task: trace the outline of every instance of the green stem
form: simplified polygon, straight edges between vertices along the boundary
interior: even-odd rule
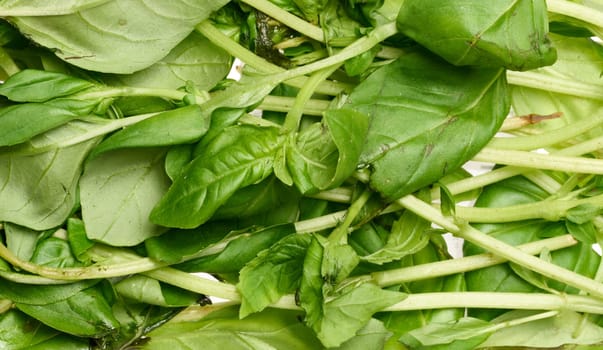
[[[324,42],[324,37],[322,29],[290,13],[267,0],[240,0],[243,2],[284,24],[288,27],[308,37],[320,42]]]
[[[603,160],[578,157],[563,156],[522,151],[504,150],[500,150],[486,147],[481,150],[472,160],[492,163],[510,165],[520,167],[559,171],[570,173],[578,173],[603,174]]]
[[[595,99],[600,101],[603,100],[603,94],[601,94],[601,86],[560,78],[545,74],[532,71],[521,72],[513,71],[507,71],[507,79],[510,84],[553,92],[571,95],[583,98],[588,98]]]
[[[507,262],[505,259],[490,253],[485,253],[456,259],[452,259],[389,270],[375,272],[371,273],[371,278],[380,286],[385,287],[398,284],[444,276],[471,271]],[[577,242],[570,234],[532,242],[516,247],[525,253],[533,255],[538,254],[545,249],[552,251],[574,246]]]
[[[158,280],[184,289],[202,294],[216,297],[238,302],[241,298],[235,286],[225,283],[198,276],[169,267],[159,269],[143,273],[147,276]]]
[[[511,137],[504,137],[494,138],[488,145],[488,147],[499,149],[525,151],[534,150],[554,145],[571,139],[592,129],[601,124],[603,120],[603,113],[597,116],[573,123],[564,127],[549,131],[542,134],[529,136]]]
[[[561,15],[568,16],[599,27],[603,27],[603,12],[600,11],[594,8],[585,6],[578,3],[562,0],[546,0],[548,12],[556,13]]]
[[[524,252],[512,246],[487,235],[476,229],[466,224],[458,225],[442,215],[439,211],[428,204],[411,195],[398,199],[400,205],[414,212],[418,215],[440,226],[456,236],[474,244],[494,254],[525,267],[544,276],[561,282],[577,288],[599,298],[603,298],[603,284],[597,282],[591,279],[535,257]]]
[[[303,115],[305,103],[310,100],[318,85],[329,77],[341,64],[337,64],[317,71],[311,75],[304,86],[299,91],[291,108],[287,114],[280,133],[286,134],[292,132],[296,132],[299,127]]]
[[[94,91],[80,93],[72,96],[74,99],[94,99],[118,97],[129,96],[154,96],[174,100],[181,100],[185,98],[188,93],[183,91],[170,89],[149,88],[137,87],[108,87],[103,89]],[[201,104],[209,99],[209,95],[204,96],[195,96],[199,99],[197,103]]]
[[[295,223],[295,229],[297,233],[308,233],[317,232],[326,229],[335,227],[343,222],[347,211],[343,210],[316,218],[299,221]]]
[[[373,192],[367,188],[363,192],[350,206],[347,211],[343,222],[333,230],[328,239],[332,242],[343,243],[347,243],[347,237],[350,231],[350,227],[355,219],[358,215],[368,200],[371,196]]]
[[[557,221],[565,217],[570,209],[580,205],[594,205],[598,207],[603,207],[603,195],[571,200],[545,200],[537,202],[516,205],[504,207],[490,208],[456,206],[455,216],[461,219],[469,222],[490,223],[497,223],[519,221],[533,219],[544,219],[548,221]]]
[[[234,57],[236,57],[259,72],[267,74],[275,74],[284,72],[285,69],[273,64],[262,58],[256,55],[224,34],[214,26],[208,19],[197,26],[196,30],[203,35],[214,44],[225,50]],[[337,95],[350,87],[346,84],[338,83],[337,82],[325,81],[317,88],[316,92],[328,95]],[[284,82],[288,85],[300,88],[305,84],[307,77],[297,77]]]
[[[7,75],[7,77],[11,76],[19,72],[21,70],[20,69],[16,64],[10,55],[1,47],[0,48],[0,67]]]
[[[423,293],[409,294],[407,298],[402,301],[383,310],[384,311],[403,311],[466,307],[469,308],[486,308],[509,309],[536,310],[570,310],[578,312],[584,312],[596,314],[603,314],[603,305],[600,300],[588,296],[572,295],[560,295],[540,293],[512,293],[490,292],[437,292],[433,293]]]
[[[291,97],[268,95],[257,108],[264,111],[288,112],[292,107],[296,99]],[[303,115],[321,116],[330,105],[330,101],[314,99],[308,99],[303,107]]]
[[[51,285],[72,283],[72,280],[60,280],[42,277],[37,275],[25,274],[18,273],[9,271],[0,271],[0,277],[5,280],[13,282],[22,284],[45,285]]]
[[[0,314],[1,314],[9,310],[13,307],[13,301],[5,299],[0,299]]]

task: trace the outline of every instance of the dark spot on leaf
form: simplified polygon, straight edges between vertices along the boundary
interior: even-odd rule
[[[126,23],[128,23],[126,19],[122,18],[118,20],[118,23],[120,26],[124,26],[128,24]]]
[[[428,157],[430,155],[434,148],[435,147],[434,144],[430,144],[432,143],[428,144],[427,144],[425,148],[424,157]]]

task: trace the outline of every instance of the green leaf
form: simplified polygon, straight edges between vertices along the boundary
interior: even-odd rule
[[[452,322],[444,323],[430,323],[424,327],[411,331],[400,338],[400,341],[414,349],[438,348],[437,345],[446,345],[445,349],[472,350],[487,339],[493,327],[491,323],[479,319],[466,317]]]
[[[458,65],[474,65],[494,67],[504,67],[514,70],[527,70],[552,64],[556,58],[555,51],[547,37],[548,23],[545,0],[505,0],[483,6],[483,2],[476,0],[468,0],[449,2],[444,5],[436,0],[425,1],[421,0],[405,1],[398,15],[397,22],[400,31],[453,64]]]
[[[384,327],[383,323],[375,319],[371,319],[366,325],[356,333],[356,336],[345,342],[340,346],[335,349],[339,350],[383,350],[387,340],[392,334]]]
[[[184,1],[180,0],[167,3],[159,0],[148,1],[138,0],[125,2],[121,0],[104,2],[97,6],[81,10],[76,13],[58,16],[13,17],[11,19],[24,34],[42,46],[53,48],[56,55],[67,62],[88,70],[112,73],[131,73],[148,67],[161,59],[191,33],[196,25],[208,17],[211,13],[224,5],[226,1],[210,1],[206,0]]]
[[[86,234],[85,225],[83,221],[79,219],[75,218],[69,218],[67,221],[67,230],[68,240],[72,251],[75,257],[82,263],[87,264],[91,261],[91,257],[87,254],[88,250],[94,246],[94,242],[88,239]]]
[[[13,154],[9,152],[0,154],[0,181],[3,185],[0,189],[0,221],[8,221],[37,230],[43,230],[59,226],[69,217],[76,202],[77,185],[80,175],[83,162],[95,141],[93,140],[65,148],[57,149],[32,156]]]
[[[85,350],[89,349],[89,342],[83,339],[74,337],[70,337],[48,327],[36,320],[31,318],[17,310],[14,309],[0,314],[0,348],[6,349],[19,350]]]
[[[201,344],[205,350],[239,349],[246,350],[295,349],[304,350],[313,350],[322,348],[312,331],[298,320],[303,314],[298,311],[273,309],[269,308],[260,313],[253,314],[243,319],[238,319],[238,308],[234,306],[215,311],[198,321],[182,322],[172,322],[157,328],[148,334],[149,341],[140,347],[144,349],[175,349],[186,348],[195,349]]]
[[[346,277],[356,265],[358,260],[350,246],[342,245],[333,245],[315,235],[306,253],[303,266],[303,273],[299,293],[300,304],[306,312],[305,323],[314,330],[324,346],[329,347],[338,346],[350,339],[369,322],[373,314],[404,299],[405,295],[401,293],[384,290],[370,282],[336,285]]]
[[[197,259],[178,265],[178,268],[186,271],[190,271],[214,273],[237,273],[250,261],[256,257],[259,253],[268,248],[283,238],[294,233],[295,229],[294,224],[283,224],[258,230],[254,232],[247,231],[228,237],[224,240],[215,244],[224,247],[217,253],[203,256]]]
[[[371,120],[360,163],[372,167],[370,185],[391,201],[434,182],[457,169],[479,151],[496,133],[509,110],[509,100],[507,94],[504,70],[469,67],[455,67],[426,52],[416,51],[404,55],[396,61],[377,70],[355,88],[348,98],[343,108],[352,109],[368,115]]]
[[[3,131],[3,135],[0,138],[0,146],[9,146],[24,142],[33,137],[63,124],[78,117],[75,113],[65,109],[40,103],[28,103],[26,104],[20,104],[7,107],[0,109],[0,127]]]
[[[24,261],[29,261],[34,253],[36,245],[40,235],[39,231],[32,230],[26,227],[21,226],[8,223],[4,223],[4,233],[7,247],[15,256]]]
[[[350,110],[329,110],[324,113],[323,123],[317,123],[303,130],[298,137],[295,146],[287,147],[287,154],[286,158],[288,170],[293,177],[294,182],[302,193],[339,187],[356,169],[357,165],[368,128],[368,119],[366,115]]]
[[[94,149],[91,155],[93,157],[104,152],[121,148],[147,147],[164,146],[192,143],[200,139],[207,132],[210,123],[209,116],[203,114],[198,104],[184,107],[164,112],[125,128],[111,135]]]
[[[84,290],[66,299],[52,303],[47,303],[43,305],[23,304],[17,302],[16,307],[23,312],[60,331],[77,336],[98,337],[117,332],[119,325],[112,312],[111,307],[106,299],[102,294],[98,287],[93,287]]]
[[[165,153],[164,149],[125,149],[102,154],[91,161],[87,164],[80,182],[80,194],[83,219],[89,239],[103,242],[116,246],[130,246],[138,244],[146,239],[163,233],[165,229],[150,222],[148,217],[153,207],[165,193],[169,186],[169,180],[164,171],[163,164]]]
[[[54,237],[49,237],[39,242],[31,259],[32,263],[43,266],[48,266],[58,268],[80,266],[81,264],[73,255],[68,241]]]
[[[374,252],[360,258],[364,261],[379,265],[400,259],[407,255],[413,254],[424,248],[429,243],[429,237],[426,233],[432,227],[430,222],[407,210],[403,213],[399,219],[395,221],[387,238],[385,245]]]
[[[142,303],[167,307],[180,307],[189,306],[195,303],[200,299],[200,295],[195,293],[162,283],[152,278],[140,275],[134,275],[118,282],[114,285],[116,292],[126,299]]]
[[[240,318],[244,318],[250,314],[261,311],[284,295],[292,293],[298,288],[302,274],[304,258],[312,236],[294,234],[284,238],[269,248],[261,252],[240,271],[237,288],[241,296]]]
[[[168,55],[146,69],[127,75],[119,75],[115,77],[122,85],[152,88],[175,89],[185,86],[190,80],[199,90],[210,90],[228,74],[231,64],[231,56],[225,51],[214,44],[197,32],[193,32],[170,51]]]
[[[151,213],[151,220],[157,224],[170,227],[189,228],[197,227],[207,221],[221,205],[225,203],[238,189],[260,182],[271,174],[274,155],[281,141],[277,128],[262,128],[246,125],[228,127],[209,144],[202,154],[195,159],[190,164],[173,183],[167,193],[155,207]]]
[[[83,281],[60,285],[33,285],[16,283],[4,280],[0,284],[0,297],[4,299],[8,299],[20,304],[43,305],[64,300],[97,283],[97,281]]]
[[[83,9],[96,6],[109,1],[110,0],[66,0],[56,4],[50,4],[46,1],[42,0],[2,0],[0,3],[0,8],[2,8],[2,16],[8,16],[15,15],[12,13],[24,13],[31,16],[35,16],[56,15],[72,13]]]
[[[492,334],[482,345],[485,347],[515,347],[519,346],[524,347],[555,348],[560,347],[566,344],[600,344],[603,340],[603,328],[597,325],[584,315],[571,311],[563,310],[556,316],[531,322],[527,324],[508,327],[502,329]],[[503,315],[493,320],[493,323],[499,323],[526,315],[530,316],[530,311],[515,310]]]
[[[44,102],[53,98],[68,96],[92,87],[95,85],[88,81],[64,74],[39,70],[29,69],[25,69],[13,75],[0,86],[0,94],[5,96],[12,101],[21,102]]]

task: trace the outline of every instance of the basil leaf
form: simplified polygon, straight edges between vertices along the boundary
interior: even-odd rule
[[[21,226],[8,223],[4,223],[4,233],[7,247],[15,256],[24,261],[29,261],[34,253],[36,245],[40,235],[40,232]]]
[[[0,181],[3,185],[0,189],[0,221],[8,221],[37,230],[43,230],[59,226],[69,217],[76,202],[77,185],[80,175],[83,161],[96,141],[93,140],[65,148],[57,149],[32,156],[13,154],[9,152],[0,154]]]
[[[320,344],[310,329],[301,323],[298,318],[303,314],[299,311],[283,310],[269,308],[260,313],[253,314],[243,319],[239,319],[237,306],[222,309],[211,313],[207,316],[197,321],[168,323],[154,330],[148,334],[149,341],[140,348],[145,349],[160,349],[197,348],[201,343],[206,350],[238,349],[250,350],[255,349],[289,349],[312,350],[321,348]]]
[[[16,303],[16,307],[25,313],[56,329],[66,333],[78,336],[98,337],[117,332],[119,324],[113,315],[111,308],[108,302],[102,294],[98,287],[93,287],[84,290],[66,299],[52,303],[47,303],[43,305],[37,305]]]
[[[87,238],[84,222],[80,219],[72,218],[67,219],[67,231],[68,239],[70,246],[71,250],[78,261],[87,264],[91,262],[91,257],[87,253],[89,249],[93,247],[95,243]]]
[[[65,109],[39,103],[29,103],[14,105],[0,109],[0,127],[3,131],[0,141],[0,146],[9,146],[24,142],[35,136],[65,123],[78,117],[75,113]]]
[[[432,349],[438,349],[444,344],[446,349],[464,349],[469,350],[473,349],[486,340],[490,334],[490,330],[492,326],[489,322],[478,319],[466,317],[452,322],[444,323],[431,323],[421,328],[413,330],[401,337],[400,341],[414,349],[422,349],[427,348]]]
[[[294,292],[299,286],[306,249],[310,244],[311,236],[294,234],[284,238],[269,248],[261,252],[240,271],[237,288],[241,296],[240,318],[244,318],[250,314],[261,311],[284,295]]]
[[[38,265],[47,266],[58,268],[80,266],[82,265],[72,254],[69,242],[59,238],[53,237],[49,237],[38,243],[31,259],[31,262]]]
[[[95,86],[91,82],[65,74],[31,69],[25,69],[13,75],[0,86],[0,94],[5,96],[12,101],[21,102],[44,102],[53,98],[62,97],[70,95]]]
[[[166,192],[169,186],[169,180],[164,171],[163,165],[165,153],[164,149],[124,149],[102,154],[89,162],[84,170],[80,183],[80,197],[82,212],[82,217],[85,224],[88,238],[92,240],[96,240],[116,246],[131,246],[140,243],[146,239],[163,233],[166,229],[156,225],[149,221],[148,216],[154,206]]]
[[[262,128],[242,125],[228,128],[211,142],[201,155],[191,162],[187,169],[183,171],[160,201],[151,212],[151,220],[157,224],[170,227],[189,228],[197,227],[207,221],[221,205],[225,203],[238,189],[260,182],[271,174],[274,154],[281,143],[277,128]]]
[[[467,67],[455,67],[428,53],[417,51],[405,55],[394,62],[377,70],[355,88],[343,106],[366,114],[371,118],[366,142],[360,160],[361,164],[369,165],[372,171],[370,185],[391,201],[421,188],[456,170],[480,150],[497,132],[509,109],[504,72],[499,69],[491,69]]]
[[[527,70],[552,64],[556,58],[555,51],[547,37],[548,24],[545,0],[511,0],[499,1],[488,6],[477,0],[456,1],[443,4],[438,1],[409,0],[404,2],[397,18],[398,29],[402,32],[455,65],[477,65],[495,67],[504,67],[514,70]],[[432,23],[438,23],[435,27]]]
[[[11,18],[21,32],[42,46],[54,48],[54,53],[62,59],[74,65],[89,70],[112,73],[131,73],[148,67],[167,55],[171,49],[190,34],[198,23],[209,17],[211,13],[224,5],[226,1],[209,1],[205,0],[185,1],[180,0],[171,2],[138,0],[125,2],[122,0],[102,2],[99,6],[83,9],[75,13],[58,16],[28,16]]]
[[[15,15],[11,13],[25,13],[32,16],[57,15],[72,13],[87,8],[97,6],[111,0],[66,0],[56,4],[50,4],[46,1],[42,0],[0,0],[0,6],[3,16],[8,16]],[[9,14],[5,14],[6,11]]]
[[[366,115],[350,110],[329,110],[324,113],[323,123],[313,125],[303,130],[298,137],[295,146],[287,148],[287,166],[297,187],[304,193],[338,187],[350,176],[356,168],[368,128],[368,119]]]
[[[232,60],[230,55],[197,32],[193,32],[170,51],[168,55],[146,69],[127,75],[118,75],[114,77],[121,85],[151,88],[175,89],[185,86],[190,80],[199,90],[210,90],[228,74]]]
[[[0,347],[5,349],[24,350],[85,350],[89,349],[89,342],[83,339],[68,336],[48,327],[36,320],[15,309],[0,314]]]
[[[203,114],[198,104],[184,107],[164,112],[125,128],[111,135],[94,149],[91,155],[93,157],[104,152],[120,148],[147,147],[164,146],[191,143],[200,139],[207,131],[210,123],[209,116]]]
[[[9,299],[17,303],[24,304],[39,305],[43,305],[64,300],[97,283],[97,281],[83,281],[60,285],[36,285],[22,284],[3,280],[0,284],[0,298]]]
[[[140,275],[134,275],[118,282],[114,285],[116,292],[126,299],[147,304],[168,307],[180,307],[189,306],[195,303],[200,299],[200,295],[195,293],[162,283],[152,278]]]

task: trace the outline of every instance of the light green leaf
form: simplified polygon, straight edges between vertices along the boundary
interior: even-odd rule
[[[210,90],[229,73],[232,57],[224,50],[213,44],[199,33],[194,32],[172,49],[168,55],[146,69],[127,75],[114,76],[122,85],[153,88],[167,88],[175,89],[185,86],[189,80],[200,90]]]
[[[2,0],[0,3],[0,17],[13,16],[44,16],[59,15],[73,13],[77,11],[96,6],[112,0],[66,0],[56,3],[50,3],[44,0]]]
[[[151,213],[151,220],[157,224],[170,227],[189,228],[197,227],[207,221],[221,205],[225,203],[238,189],[260,182],[272,173],[272,165],[275,152],[282,141],[277,128],[263,128],[246,125],[228,127],[210,143],[200,156],[193,160],[174,182],[167,193],[156,206]]]
[[[4,231],[7,247],[15,256],[24,261],[29,261],[33,255],[40,232],[21,226],[8,223],[4,223]]]
[[[87,164],[80,182],[80,192],[82,213],[87,233],[89,239],[101,241],[116,246],[129,246],[138,244],[148,238],[161,234],[165,229],[150,222],[148,218],[152,208],[166,192],[170,182],[164,170],[163,165],[165,151],[161,149],[125,149],[106,153],[99,156]]]
[[[401,337],[400,341],[414,349],[428,348],[433,346],[444,345],[448,348],[462,350],[460,349],[469,350],[473,349],[478,345],[484,342],[495,328],[493,324],[476,318],[465,317],[452,322],[442,323],[432,322],[421,328],[413,330]]]
[[[355,337],[347,341],[335,349],[339,350],[383,350],[387,339],[392,335],[385,327],[382,322],[372,318],[365,326],[357,332]]]
[[[82,265],[75,258],[72,253],[68,241],[54,237],[49,237],[38,243],[31,259],[32,263],[43,266],[48,266],[57,268],[72,267]]]
[[[8,153],[0,154],[0,208],[0,221],[8,221],[37,230],[43,230],[55,227],[63,223],[70,214],[76,202],[76,188],[80,175],[83,161],[96,141],[92,140],[70,147],[58,149],[32,156],[19,155]]]
[[[118,282],[114,286],[117,293],[131,301],[139,302],[148,304],[168,307],[189,306],[195,303],[199,300],[199,294],[188,291],[169,285],[161,283],[155,279],[140,275],[134,275]]]
[[[545,0],[502,0],[486,4],[479,0],[465,0],[448,2],[444,4],[437,0],[406,0],[398,14],[397,23],[400,31],[412,38],[425,47],[441,56],[453,65],[472,65],[496,67],[504,67],[514,70],[527,70],[551,64],[556,60],[555,51],[547,37],[548,27],[547,13]]]
[[[196,25],[208,17],[211,13],[228,2],[224,0],[217,1],[201,0],[188,1],[180,0],[166,2],[161,0],[116,0],[102,3],[98,6],[80,10],[76,13],[58,16],[16,17],[10,18],[24,34],[41,45],[53,49],[56,55],[67,62],[89,70],[112,73],[130,73],[147,68],[167,55],[176,45],[190,34]]]
[[[250,314],[261,311],[284,295],[295,292],[299,285],[302,273],[303,263],[307,248],[311,240],[311,236],[294,234],[284,238],[269,248],[261,252],[240,271],[237,288],[241,296],[240,318],[244,318]]]
[[[67,96],[95,86],[91,82],[64,74],[39,70],[29,69],[25,69],[13,75],[0,86],[0,94],[5,96],[12,101],[21,102],[44,102],[50,99],[54,98]]]

